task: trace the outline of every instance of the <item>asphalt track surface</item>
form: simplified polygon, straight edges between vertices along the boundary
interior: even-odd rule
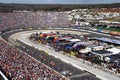
[[[55,61],[55,63],[59,66],[52,68],[59,72],[61,72],[63,70],[67,70],[73,73],[74,76],[79,76],[74,78],[73,76],[71,79],[72,80],[100,80],[94,76],[95,75],[89,74],[89,75],[85,73],[89,73],[84,71],[83,71],[76,68],[69,64],[67,64],[58,59],[56,59],[52,56],[47,55],[47,57],[46,54],[43,54],[36,50],[32,47],[33,48],[29,48],[31,46],[29,46],[21,42],[19,42],[21,45],[23,45],[18,47],[21,49],[26,52],[27,51],[29,50],[25,50],[27,49],[29,49],[27,48],[31,49],[37,54],[28,54],[30,55],[37,59],[38,60],[42,62],[51,67],[53,67],[49,64],[47,64],[51,61]],[[95,33],[90,33],[91,34],[88,36],[96,37],[94,36],[99,37],[107,37],[104,35],[98,35],[100,34],[96,35]],[[49,59],[46,61],[40,60],[40,57],[38,56],[42,55],[46,57],[45,58]],[[26,49],[22,49],[23,47],[22,46],[24,46],[26,47]],[[111,36],[106,36],[109,38],[111,38]],[[81,78],[81,73],[83,75]],[[119,40],[118,37],[117,40]],[[85,32],[87,31],[82,31]],[[60,64],[57,64],[58,63]]]

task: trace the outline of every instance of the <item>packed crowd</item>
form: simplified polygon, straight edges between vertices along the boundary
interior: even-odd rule
[[[0,53],[1,51],[0,56],[0,68],[3,73],[7,76],[9,80],[65,80],[65,78],[62,78],[61,75],[56,72],[42,63],[40,62],[38,62],[32,58],[27,55],[23,52],[13,46],[10,45],[1,39],[0,40]]]
[[[5,29],[3,28],[16,27],[21,27],[19,26],[28,27],[59,27],[57,26],[62,27],[68,27],[70,25],[70,21],[68,19],[68,14],[64,12],[30,12],[22,13],[24,12],[20,13],[15,12],[11,13],[0,13],[0,30]]]

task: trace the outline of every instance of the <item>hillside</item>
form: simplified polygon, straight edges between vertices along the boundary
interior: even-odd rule
[[[120,7],[120,3],[106,4],[78,4],[80,5],[76,4],[78,5],[73,4],[75,5],[71,4],[14,4],[10,3],[12,4],[0,3],[0,12],[12,12],[14,10],[27,10],[32,11],[30,10],[35,11],[39,10],[42,11],[68,11],[74,9],[84,9],[85,8],[92,9],[95,8],[93,9],[104,8],[119,8]]]

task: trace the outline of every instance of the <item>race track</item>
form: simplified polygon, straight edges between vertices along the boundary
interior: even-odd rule
[[[46,51],[49,55],[53,56],[58,59],[59,59],[64,62],[73,66],[80,70],[81,70],[81,72],[85,70],[95,75],[97,75],[95,76],[103,80],[119,80],[120,78],[120,76],[117,75],[111,72],[105,70],[101,70],[92,66],[91,65],[90,63],[86,61],[84,65],[83,62],[83,60],[82,59],[78,59],[72,56],[73,57],[68,57],[68,55],[64,55],[60,52],[56,52],[51,48],[50,47],[45,45],[35,44],[33,42],[29,41],[28,37],[29,37],[31,33],[42,32],[47,30],[31,30],[33,31],[29,31],[19,32],[14,34],[10,36],[8,40],[9,40],[9,42],[13,44],[16,42],[13,42],[17,40],[21,42],[22,46],[27,47],[26,45],[28,45],[28,47],[32,47],[31,46],[35,48],[35,49],[42,50]],[[61,33],[66,33],[79,34],[83,35],[86,34],[91,34],[91,36],[95,36],[93,35],[97,36],[96,35],[95,33],[91,33],[87,32],[87,33],[84,31],[83,32],[79,31],[75,31],[61,30],[49,30],[52,31],[59,31]],[[94,77],[94,78],[90,80],[100,80]],[[100,36],[104,36],[106,35],[101,35],[97,34]],[[39,54],[36,54],[36,56],[39,56]],[[35,56],[32,57],[36,58]],[[38,57],[37,60],[39,60]],[[109,37],[108,35],[107,37]]]

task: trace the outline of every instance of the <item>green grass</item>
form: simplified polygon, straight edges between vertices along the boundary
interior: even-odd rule
[[[120,22],[120,17],[116,17],[118,18],[113,18],[107,19],[110,21],[115,21]]]
[[[116,29],[110,28],[102,28],[103,30],[107,30],[120,32],[120,29]]]
[[[120,29],[109,28],[105,28],[95,27],[95,28],[104,30],[115,31],[120,32]]]

